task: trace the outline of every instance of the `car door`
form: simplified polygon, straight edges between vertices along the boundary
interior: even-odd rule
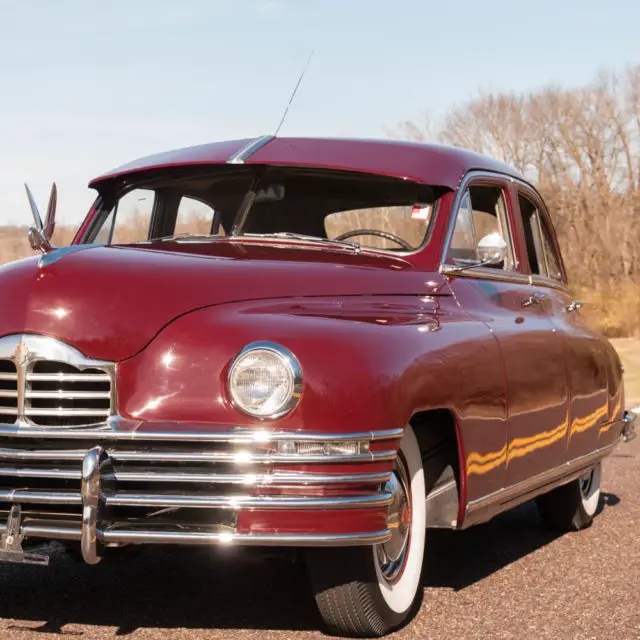
[[[513,225],[519,212],[510,184],[501,177],[477,174],[464,185],[449,241],[444,253],[444,270],[451,278],[450,285],[461,307],[488,326],[499,344],[504,368],[507,403],[507,434],[505,446],[494,458],[503,465],[505,486],[512,486],[562,464],[565,459],[569,396],[563,339],[552,322],[553,307],[546,287],[533,283],[528,270],[526,248],[522,246],[520,228]],[[507,257],[502,264],[491,267],[476,266],[475,247],[485,234],[499,232],[507,243]]]
[[[565,358],[571,398],[571,402],[566,443],[568,460],[582,456],[597,449],[601,428],[608,422],[610,413],[614,408],[609,406],[608,381],[609,358],[607,345],[599,335],[592,330],[581,316],[578,303],[573,300],[569,291],[566,277],[550,217],[540,197],[525,185],[516,187],[525,232],[535,246],[535,254],[530,257],[532,281],[538,285],[548,298],[552,321],[565,343]]]

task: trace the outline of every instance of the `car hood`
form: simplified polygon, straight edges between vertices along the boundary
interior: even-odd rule
[[[34,333],[51,336],[70,344],[90,358],[118,361],[136,354],[165,326],[174,319],[195,309],[237,301],[302,296],[337,296],[379,294],[432,294],[443,276],[418,271],[402,258],[364,253],[356,254],[349,249],[330,250],[307,247],[217,241],[197,244],[172,242],[131,246],[91,246],[60,249],[41,258],[31,258],[7,264],[0,268],[0,336],[18,333]]]

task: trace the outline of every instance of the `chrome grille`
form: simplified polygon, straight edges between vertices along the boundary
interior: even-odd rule
[[[17,370],[15,364],[9,360],[0,360],[0,424],[13,424],[16,420],[18,412],[18,391]]]
[[[96,469],[100,504],[96,508],[96,531],[88,537],[114,543],[178,542],[195,544],[236,539],[245,545],[253,539],[264,542],[266,536],[238,533],[239,514],[268,510],[345,510],[352,515],[354,510],[369,509],[385,510],[393,498],[387,487],[402,430],[351,433],[340,435],[258,431],[235,429],[223,432],[92,430],[50,428],[17,430],[0,427],[0,522],[13,505],[20,505],[23,515],[23,531],[27,537],[78,540],[85,535],[84,513],[92,483],[86,480],[91,457],[102,462]],[[357,441],[365,445],[352,453],[281,454],[282,441],[317,441]],[[340,544],[369,542],[371,532],[345,533],[338,536]],[[331,542],[303,535],[293,537],[300,543],[327,544]],[[386,529],[372,534],[376,542],[391,535]],[[283,535],[274,533],[272,543],[280,543]]]
[[[0,424],[24,427],[59,428],[90,427],[107,423],[108,419],[115,414],[115,363],[100,361],[88,358],[72,347],[54,339],[42,336],[26,334],[8,336],[0,339]]]
[[[37,361],[27,370],[26,379],[25,404],[24,414],[29,421],[40,426],[73,426],[92,425],[104,422],[111,413],[111,377],[106,371],[97,368],[81,370],[67,363],[51,361]]]

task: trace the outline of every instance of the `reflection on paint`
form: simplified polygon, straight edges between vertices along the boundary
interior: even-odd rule
[[[606,404],[584,418],[579,418],[573,421],[571,426],[570,435],[573,436],[574,434],[581,433],[592,427],[602,418],[607,416],[607,406]]]
[[[499,451],[482,454],[472,451],[467,458],[467,475],[480,474],[485,474],[512,460],[523,457],[541,448],[548,447],[565,438],[568,431],[571,435],[583,432],[596,425],[602,418],[607,416],[607,405],[606,403],[587,416],[573,420],[569,429],[568,419],[558,426],[551,430],[542,432],[530,437],[516,438],[506,445]],[[608,430],[616,422],[610,421],[600,429],[600,434]],[[613,415],[617,415],[621,405],[621,398],[613,411]]]
[[[614,419],[610,421],[601,427],[599,431],[599,437],[604,433],[610,430],[614,425],[618,423],[617,417],[622,407],[622,395],[619,395],[617,402],[612,412],[612,416]]]

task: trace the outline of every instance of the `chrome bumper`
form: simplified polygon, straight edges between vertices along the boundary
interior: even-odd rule
[[[636,427],[636,422],[638,409],[630,411],[625,411],[623,419],[622,440],[624,443],[632,441],[637,436]]]
[[[387,487],[401,430],[339,434],[326,434],[233,429],[224,432],[132,431],[61,429],[23,429],[0,428],[0,509],[6,510],[7,524],[0,524],[0,559],[16,561],[22,550],[16,547],[15,538],[78,541],[85,561],[92,564],[100,560],[104,546],[139,544],[181,544],[192,545],[229,544],[275,546],[348,546],[376,544],[390,539],[389,528],[320,532],[324,515],[335,510],[385,510],[393,498]],[[310,519],[309,531],[286,531],[286,525],[271,531],[253,531],[240,528],[237,520],[245,513],[308,512]]]

